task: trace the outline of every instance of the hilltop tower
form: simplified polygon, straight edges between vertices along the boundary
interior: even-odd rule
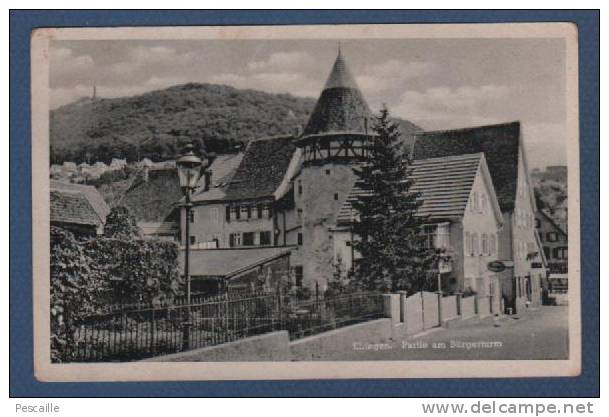
[[[295,196],[297,205],[302,212],[302,238],[303,274],[303,285],[313,288],[317,285],[322,292],[326,287],[328,278],[334,273],[334,249],[332,228],[334,228],[339,210],[347,198],[356,181],[352,166],[362,162],[366,156],[367,143],[371,134],[370,130],[371,112],[352,75],[340,50],[328,78],[302,135],[296,142],[302,153],[302,169],[300,175],[295,179],[297,192]]]

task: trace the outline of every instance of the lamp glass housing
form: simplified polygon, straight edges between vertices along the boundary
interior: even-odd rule
[[[184,155],[176,162],[180,186],[183,189],[193,189],[196,187],[199,180],[202,163],[201,159],[193,153],[192,146],[188,146]]]

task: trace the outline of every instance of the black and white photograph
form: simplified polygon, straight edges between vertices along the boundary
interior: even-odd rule
[[[38,378],[52,380],[98,380],[385,377],[576,376],[580,368],[579,186],[577,100],[577,34],[570,25],[556,24],[436,25],[352,25],[285,27],[44,29],[34,32],[32,52],[34,220],[35,360]]]

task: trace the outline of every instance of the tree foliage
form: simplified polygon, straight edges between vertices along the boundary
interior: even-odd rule
[[[104,229],[104,236],[110,238],[128,240],[135,239],[141,237],[141,233],[135,218],[127,207],[123,206],[112,207],[106,219],[106,223]]]
[[[104,291],[105,283],[95,272],[91,259],[82,242],[78,241],[71,232],[52,226],[50,232],[50,270],[51,274],[50,289],[51,359],[53,362],[68,360],[71,356],[77,342],[75,338],[75,329],[78,323],[84,316],[94,313],[99,309]]]
[[[172,298],[179,290],[182,283],[182,279],[178,271],[178,246],[173,242],[157,240],[138,240],[131,238],[99,238],[91,240],[86,243],[86,249],[92,260],[92,269],[95,275],[102,277],[110,290],[110,296],[114,302],[120,302],[124,304],[138,303],[155,304]]]
[[[359,218],[354,221],[354,234],[361,238],[353,242],[354,248],[363,257],[355,263],[355,279],[366,288],[385,291],[405,290],[410,291],[418,291],[429,286],[429,273],[434,261],[434,253],[423,246],[424,238],[421,234],[423,220],[415,214],[422,203],[419,194],[411,191],[413,181],[410,176],[411,170],[411,160],[409,155],[401,150],[400,132],[398,126],[390,120],[388,110],[383,108],[373,128],[375,134],[371,139],[369,157],[364,165],[353,168],[358,180],[358,185],[365,191],[353,204],[354,208],[359,214]]]
[[[51,227],[51,274],[50,278],[51,296],[51,360],[55,362],[69,361],[78,343],[76,339],[77,330],[85,317],[106,311],[108,304],[119,302],[125,304],[137,303],[154,304],[173,298],[180,290],[183,281],[178,270],[178,248],[175,242],[156,240],[141,240],[134,227],[135,223],[128,210],[115,207],[108,216],[106,235],[86,240],[78,239],[70,232],[57,227]]]

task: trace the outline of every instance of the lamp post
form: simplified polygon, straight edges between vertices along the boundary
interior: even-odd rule
[[[203,161],[194,153],[194,148],[192,144],[188,144],[185,148],[183,154],[176,162],[180,186],[185,197],[185,201],[184,205],[185,211],[185,235],[184,239],[185,243],[184,262],[184,275],[186,282],[187,301],[186,314],[183,325],[183,350],[190,349],[191,311],[191,282],[189,270],[190,234],[190,213],[192,208],[191,193],[196,187],[200,176],[201,168],[204,167]]]

